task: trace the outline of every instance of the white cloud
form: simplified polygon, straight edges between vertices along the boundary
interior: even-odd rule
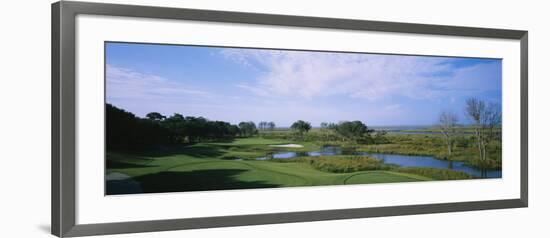
[[[265,90],[262,88],[252,86],[244,84],[237,84],[236,87],[250,91],[258,95],[263,96],[269,96],[269,92]]]
[[[138,72],[134,70],[107,65],[106,70],[107,98],[110,99],[123,100],[127,99],[134,100],[138,99],[141,100],[160,100],[164,99],[169,100],[179,99],[183,97],[195,96],[206,97],[210,96],[209,92],[195,89],[182,83],[155,75]]]
[[[388,105],[384,108],[388,111],[396,111],[401,109],[401,105],[399,104],[392,104]]]
[[[342,95],[373,100],[398,96],[420,99],[447,96],[449,90],[457,90],[452,87],[460,85],[460,77],[471,77],[483,69],[475,66],[455,69],[449,64],[443,63],[449,58],[362,54],[348,54],[344,53],[266,50],[232,49],[225,49],[221,52],[225,57],[248,67],[256,67],[264,72],[254,83],[245,85],[241,84],[238,87],[248,90],[260,96],[294,96],[306,98],[311,98],[319,96]]]

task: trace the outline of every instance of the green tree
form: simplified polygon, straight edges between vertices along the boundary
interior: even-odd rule
[[[258,133],[258,131],[254,122],[250,121],[246,122],[240,122],[239,124],[239,128],[242,136],[250,136],[254,135]]]
[[[298,120],[291,125],[291,129],[295,131],[302,137],[306,133],[312,128],[310,123],[302,120]]]
[[[271,121],[267,123],[267,125],[269,129],[269,130],[273,131],[275,129],[276,125],[273,121]]]
[[[356,141],[368,139],[370,138],[370,134],[375,131],[370,129],[365,125],[365,124],[360,121],[345,121],[341,122],[336,125],[332,125],[332,127],[336,132],[338,134],[341,136],[343,141],[347,140],[351,140]]]
[[[151,112],[147,114],[146,113],[146,118],[150,120],[157,121],[161,121],[165,119],[166,117],[161,114],[157,112]]]
[[[261,130],[265,130],[267,127],[267,122],[263,121],[260,121],[258,124],[258,129]]]
[[[150,120],[136,117],[135,115],[122,109],[120,109],[110,104],[106,104],[106,143],[107,149],[120,150],[140,150],[149,149],[155,146],[168,143],[168,131],[158,123]]]
[[[168,129],[169,133],[169,141],[173,144],[191,143],[194,142],[194,137],[191,136],[190,133],[192,131],[186,121],[184,116],[175,112],[173,115],[166,118],[162,123],[163,126]]]
[[[211,121],[202,117],[186,117],[177,113],[167,117],[157,112],[148,113],[144,118],[140,118],[131,113],[118,108],[110,104],[106,104],[106,132],[107,148],[117,150],[140,150],[153,148],[158,146],[177,145],[201,142],[201,141],[235,137],[242,133],[239,127],[223,121]],[[254,134],[255,126],[253,122],[247,122],[247,133]]]

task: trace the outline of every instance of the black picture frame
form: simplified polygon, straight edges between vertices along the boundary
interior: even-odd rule
[[[51,84],[52,99],[52,136],[51,173],[52,177],[51,206],[51,233],[57,236],[64,237],[189,229],[297,222],[419,214],[528,207],[528,31],[420,24],[343,19],[249,13],[128,5],[63,1],[52,4],[52,52],[51,56],[52,66]],[[177,219],[91,224],[76,224],[75,141],[76,137],[75,68],[75,17],[80,14],[203,21],[230,23],[237,23],[351,30],[423,34],[519,40],[520,44],[521,104],[521,168],[520,197],[516,199],[414,205],[296,212]]]

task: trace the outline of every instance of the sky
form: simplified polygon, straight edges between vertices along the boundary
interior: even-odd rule
[[[242,121],[274,121],[278,127],[286,127],[298,120],[306,120],[316,127],[322,122],[333,122],[359,120],[370,126],[434,125],[442,111],[455,112],[462,124],[470,123],[464,113],[465,99],[473,97],[492,103],[501,104],[502,90],[501,59],[493,59],[397,55],[261,49],[122,43],[108,42],[106,46],[106,102],[142,117],[151,112],[158,112],[167,116],[177,113],[187,116],[201,116],[211,120],[219,120],[237,124]]]

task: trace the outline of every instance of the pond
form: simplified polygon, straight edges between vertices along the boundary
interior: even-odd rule
[[[475,177],[488,178],[502,178],[502,170],[486,170],[473,167],[459,161],[450,161],[437,159],[432,156],[419,156],[411,155],[389,154],[379,153],[361,152],[353,150],[345,150],[340,147],[334,146],[323,146],[319,151],[301,152],[279,152],[271,154],[265,157],[256,158],[257,160],[276,159],[287,159],[302,156],[313,156],[348,155],[364,155],[373,157],[384,161],[384,163],[391,164],[395,164],[404,167],[426,167],[444,169],[451,169],[457,171],[461,171]]]

